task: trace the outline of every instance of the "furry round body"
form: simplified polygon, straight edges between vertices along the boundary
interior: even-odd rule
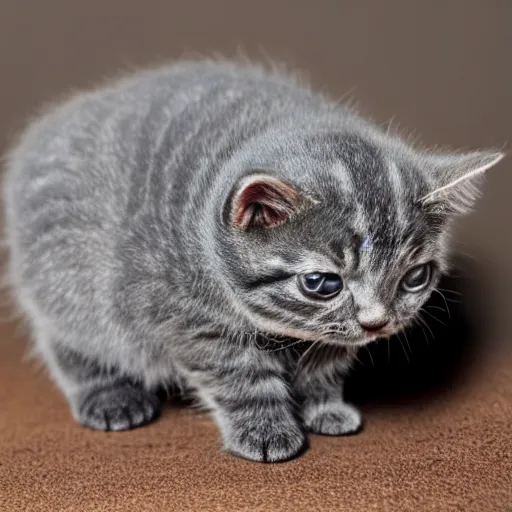
[[[80,95],[45,112],[29,126],[8,158],[4,190],[8,241],[11,249],[10,278],[15,296],[32,329],[35,348],[68,401],[76,421],[96,429],[121,430],[145,424],[157,417],[160,405],[154,391],[170,381],[194,393],[212,412],[221,432],[225,448],[243,457],[260,461],[288,460],[306,448],[306,431],[335,435],[354,433],[362,426],[359,412],[343,400],[343,378],[358,347],[376,339],[392,335],[411,322],[447,268],[449,230],[452,218],[469,210],[477,195],[478,178],[502,156],[496,152],[436,155],[414,149],[396,135],[385,133],[350,110],[308,89],[286,75],[228,62],[184,62],[137,74]],[[278,344],[286,337],[309,342],[307,351],[261,350],[263,342]]]

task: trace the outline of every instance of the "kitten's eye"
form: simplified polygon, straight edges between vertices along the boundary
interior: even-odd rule
[[[299,276],[299,284],[302,292],[306,295],[311,297],[325,300],[333,297],[341,291],[343,287],[343,281],[339,275],[331,273],[320,273],[316,272]]]
[[[426,288],[429,284],[431,279],[432,269],[432,263],[427,263],[425,264],[419,265],[413,268],[406,273],[401,283],[402,287],[406,292],[411,293],[415,293],[420,291]]]

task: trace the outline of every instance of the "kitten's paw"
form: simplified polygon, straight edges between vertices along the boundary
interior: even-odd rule
[[[318,434],[337,436],[356,434],[362,430],[363,424],[361,413],[354,407],[341,401],[320,403],[319,404],[313,403],[306,405],[303,415],[305,424],[309,431]]]
[[[294,458],[300,455],[307,447],[307,439],[303,431],[298,424],[289,423],[291,424],[273,425],[267,428],[262,428],[263,426],[255,426],[239,431],[237,435],[232,437],[226,444],[226,448],[232,453],[243,458],[260,462],[283,462]]]
[[[112,431],[119,431],[131,429],[142,426],[149,423],[158,417],[160,412],[160,403],[157,397],[132,383],[124,381],[117,383],[112,383],[103,387],[97,387],[84,396],[78,409],[78,420],[81,424],[97,430]]]

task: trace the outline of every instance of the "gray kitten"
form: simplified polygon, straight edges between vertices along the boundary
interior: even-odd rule
[[[271,462],[292,459],[307,446],[305,431],[331,435],[351,434],[361,429],[361,413],[343,400],[343,378],[358,348],[378,338],[388,337],[411,323],[447,268],[448,234],[453,218],[469,210],[477,196],[479,181],[486,170],[502,159],[502,153],[430,154],[413,149],[396,135],[387,134],[350,111],[296,83],[295,79],[254,66],[225,62],[186,62],[140,73],[91,92],[80,94],[33,122],[9,156],[5,184],[7,238],[11,249],[10,278],[19,304],[28,317],[38,351],[70,405],[73,416],[80,423],[99,430],[123,430],[143,425],[157,418],[160,406],[155,389],[172,384],[198,397],[212,412],[228,451],[251,460]]]

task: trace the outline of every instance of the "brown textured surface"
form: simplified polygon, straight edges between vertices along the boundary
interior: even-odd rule
[[[220,452],[217,430],[207,417],[186,409],[167,409],[157,423],[142,429],[121,433],[101,433],[84,429],[74,423],[62,398],[42,373],[21,362],[24,344],[12,337],[12,331],[2,328],[0,351],[0,511],[27,511],[226,511],[395,511],[459,510],[480,512],[512,510],[512,357],[489,361],[467,385],[450,396],[422,406],[366,408],[367,427],[361,435],[345,438],[311,437],[311,449],[300,459],[284,464],[266,465],[244,461]]]
[[[512,511],[511,443],[512,355],[491,363],[450,399],[415,400],[416,406],[366,407],[367,429],[360,436],[344,439],[312,438],[312,448],[301,460],[283,465],[259,466],[219,453],[217,431],[207,418],[169,409],[158,423],[138,431],[110,435],[83,430],[74,424],[61,397],[44,375],[20,363],[23,345],[6,326],[0,329],[0,512],[35,511],[103,511],[314,510],[387,511],[415,510]],[[83,2],[64,0],[0,0],[0,153],[37,107],[76,87],[81,88],[128,67],[179,57],[185,51],[234,53],[239,46],[253,57],[268,53],[310,73],[313,83],[339,96],[349,91],[378,122],[394,117],[405,130],[413,130],[427,143],[461,147],[504,146],[511,137],[512,67],[509,63],[512,44],[512,3],[508,0],[459,0],[422,2],[406,0],[277,0],[244,1],[90,0]],[[489,339],[511,345],[512,231],[509,227],[511,178],[510,157],[491,173],[476,215],[462,222],[456,237],[481,255],[492,291],[483,308]],[[439,374],[446,354],[445,340],[440,338],[427,367]],[[378,379],[402,381],[402,376],[386,370]]]

